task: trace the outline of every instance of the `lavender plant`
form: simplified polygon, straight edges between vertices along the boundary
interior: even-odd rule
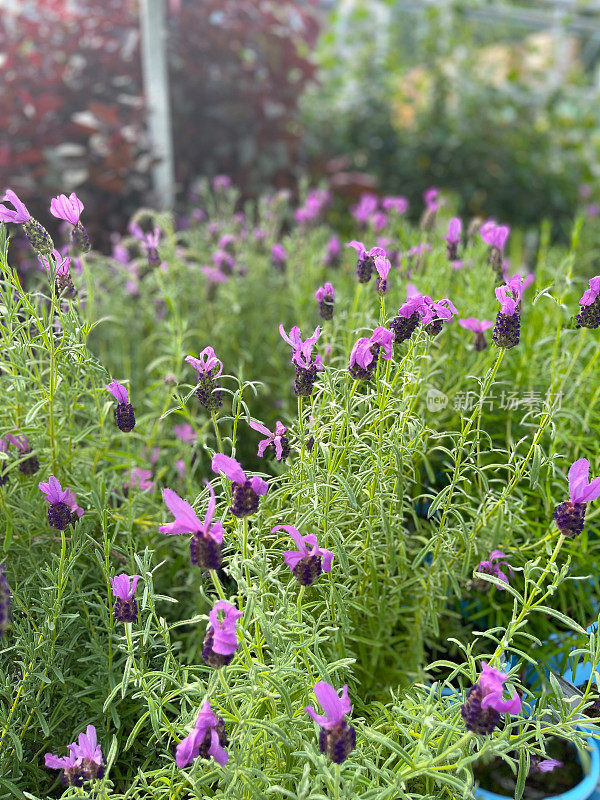
[[[404,204],[361,202],[363,238],[378,243],[369,252],[355,240],[360,269],[331,245],[335,234],[317,220],[324,212],[323,196],[311,195],[296,215],[285,196],[266,197],[240,212],[232,186],[200,184],[189,227],[176,226],[170,217],[145,211],[110,259],[78,246],[66,268],[77,294],[54,290],[67,253],[47,251],[21,279],[9,261],[7,228],[0,225],[0,301],[2,424],[0,507],[4,525],[1,599],[0,788],[15,797],[208,797],[389,798],[474,797],[474,766],[498,755],[512,766],[521,795],[532,764],[543,764],[550,737],[569,738],[586,766],[588,735],[600,654],[599,633],[585,630],[598,617],[596,481],[600,460],[591,433],[600,422],[597,333],[571,323],[589,275],[578,275],[581,221],[576,223],[569,251],[539,245],[533,290],[518,273],[498,289],[497,260],[509,254],[508,234],[496,237],[493,269],[488,263],[489,230],[462,238],[455,218],[449,227],[438,191],[427,192],[423,231],[411,228],[402,218]],[[574,703],[567,701],[549,668],[556,653],[587,658],[593,674]],[[336,312],[320,329],[315,291],[327,287],[334,267]],[[490,347],[471,347],[469,330],[482,337],[499,297],[502,306]],[[80,225],[81,209],[74,195],[52,205]],[[190,536],[188,548],[164,533]],[[462,244],[460,264],[447,251]],[[135,387],[135,417],[127,387]],[[53,756],[68,741],[69,756]],[[199,374],[192,384],[186,360]]]

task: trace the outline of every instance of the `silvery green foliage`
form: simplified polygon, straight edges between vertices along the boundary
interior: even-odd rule
[[[556,649],[600,662],[600,638],[584,632],[597,613],[594,561],[598,550],[593,516],[578,540],[562,542],[552,523],[552,510],[566,495],[566,470],[575,456],[587,455],[597,475],[598,376],[596,335],[567,327],[585,278],[575,276],[579,229],[569,250],[548,249],[537,265],[536,280],[524,302],[522,340],[512,351],[472,351],[469,334],[451,323],[433,340],[419,328],[367,382],[352,381],[346,368],[354,340],[389,322],[406,298],[406,276],[392,271],[385,299],[355,281],[353,251],[349,251],[339,272],[326,273],[320,263],[331,231],[322,226],[280,233],[291,212],[284,197],[259,204],[257,224],[266,229],[267,247],[249,237],[236,245],[235,258],[247,270],[212,288],[202,270],[216,247],[206,222],[176,234],[169,218],[155,216],[163,231],[159,252],[167,269],[140,267],[136,294],[124,287],[130,275],[112,259],[91,253],[84,262],[77,300],[58,303],[43,272],[28,274],[23,290],[7,258],[7,243],[2,229],[0,297],[2,435],[15,429],[27,436],[39,457],[41,478],[56,473],[76,494],[85,514],[67,531],[49,530],[37,483],[9,465],[11,478],[0,490],[7,575],[13,592],[12,625],[2,638],[0,710],[0,787],[7,796],[42,798],[62,795],[57,776],[43,767],[43,759],[94,723],[107,761],[106,775],[91,788],[65,790],[65,796],[125,798],[219,797],[368,798],[472,797],[474,761],[498,754],[508,758],[523,783],[532,755],[543,755],[545,739],[556,732],[583,748],[578,716],[591,703],[593,686],[585,686],[583,701],[567,702],[554,678],[532,681],[525,668],[543,664]],[[463,257],[474,266],[454,272],[447,261],[442,225],[428,236],[433,249],[410,279],[425,295],[450,297],[462,316],[491,317],[497,310],[485,244],[471,241]],[[170,519],[157,489],[171,486],[203,516],[209,498],[202,479],[210,478],[217,493],[217,518],[224,520],[223,573],[204,574],[190,566],[187,537],[163,537],[157,529]],[[466,690],[477,681],[482,659],[510,671],[510,690],[527,685],[523,712],[485,739],[466,734],[459,710]],[[288,348],[278,335],[279,323],[310,331],[318,321],[314,292],[326,277],[336,286],[336,314],[318,342],[325,364],[310,398],[294,398]],[[338,770],[318,752],[318,728],[302,710],[315,702],[312,687],[318,679],[349,688],[358,747]],[[225,767],[200,759],[184,770],[177,769],[173,754],[207,698],[227,729],[230,759]],[[269,491],[250,520],[231,517],[229,483],[210,472],[212,454],[220,450],[269,480]],[[239,646],[231,665],[214,671],[200,659],[208,613],[220,595],[240,608]],[[282,558],[291,543],[280,524],[293,525],[334,553],[332,568],[309,587],[299,587]],[[199,407],[186,355],[211,344],[223,362],[223,409],[210,415]],[[258,458],[249,418],[284,422],[293,447],[286,464]],[[114,425],[105,385],[112,378],[127,380],[136,404],[136,428],[124,437]],[[138,624],[115,622],[110,577],[120,572],[142,576],[137,590]],[[496,587],[481,595],[472,586],[474,568],[496,548],[506,553],[516,572],[510,586],[483,574]],[[398,219],[388,232],[405,252],[423,235]],[[271,270],[269,245],[280,238],[290,256],[285,273]],[[124,487],[133,468],[151,469],[154,488]],[[175,438],[172,426],[186,421],[198,434],[194,446]],[[211,208],[224,233],[236,231],[231,208]]]

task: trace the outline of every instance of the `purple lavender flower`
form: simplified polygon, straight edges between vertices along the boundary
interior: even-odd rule
[[[341,256],[341,243],[338,236],[334,235],[329,240],[327,244],[325,255],[323,261],[325,267],[335,268],[339,267]]]
[[[219,174],[214,177],[211,184],[214,192],[224,191],[232,187],[232,183],[231,178],[227,175],[223,174]]]
[[[455,261],[458,257],[458,246],[461,240],[462,222],[460,218],[456,217],[449,221],[448,233],[446,237],[447,245],[447,256],[450,261]]]
[[[210,495],[208,506],[204,522],[200,521],[191,505],[178,496],[172,489],[164,489],[162,493],[165,503],[175,518],[174,522],[163,525],[159,528],[159,532],[166,534],[191,534],[190,549],[191,563],[203,570],[216,570],[220,568],[222,559],[221,553],[224,530],[221,522],[217,520],[213,524],[213,519],[216,507],[215,493],[211,485],[206,481]]]
[[[553,517],[560,531],[564,536],[571,537],[581,534],[583,530],[587,503],[600,497],[600,477],[596,477],[590,483],[589,478],[590,465],[588,459],[582,458],[573,463],[568,474],[570,500],[559,504],[554,513]]]
[[[496,321],[492,337],[493,342],[499,347],[507,349],[514,348],[520,341],[520,322],[521,302],[523,290],[522,283],[524,279],[520,276],[514,276],[506,284],[495,289],[496,297],[501,304],[501,308],[497,315]]]
[[[209,615],[209,624],[203,644],[202,657],[205,662],[217,669],[230,663],[238,646],[236,627],[237,620],[242,616],[242,612],[226,601],[220,600],[213,608]]]
[[[482,573],[494,576],[507,584],[510,583],[508,576],[502,571],[501,567],[506,567],[512,578],[513,571],[507,561],[501,560],[507,557],[504,553],[498,550],[493,550],[487,560],[480,561],[477,567],[476,572]],[[473,577],[473,587],[480,592],[487,592],[493,584],[480,577]],[[504,591],[503,587],[497,586],[500,591]]]
[[[350,374],[353,378],[368,381],[372,379],[380,354],[384,360],[390,360],[392,356],[394,333],[386,328],[380,326],[375,329],[370,337],[360,338],[355,344],[350,355],[349,370]]]
[[[405,214],[409,207],[409,202],[407,198],[403,196],[388,196],[383,198],[381,205],[384,211],[388,212],[392,211],[399,215]]]
[[[488,261],[498,276],[502,277],[503,251],[510,232],[509,226],[497,225],[494,220],[489,220],[482,225],[479,232],[484,242],[490,246]]]
[[[307,706],[304,710],[321,728],[319,739],[319,750],[335,763],[341,764],[356,747],[356,734],[354,726],[348,724],[344,716],[353,710],[348,697],[348,685],[343,685],[341,698],[333,686],[327,682],[319,681],[314,685],[314,693],[325,712],[325,716],[317,714],[313,706]]]
[[[52,238],[46,229],[35,219],[31,216],[26,207],[18,197],[14,191],[8,189],[5,194],[2,200],[10,203],[14,206],[15,211],[1,204],[0,205],[0,222],[10,222],[22,225],[25,234],[35,252],[39,255],[49,254],[54,250],[54,244]]]
[[[158,251],[158,247],[162,232],[159,226],[155,226],[153,231],[145,232],[135,223],[130,223],[129,228],[130,232],[137,238],[144,247],[148,261],[150,266],[161,263],[161,259]]]
[[[39,469],[39,461],[36,455],[33,454],[27,437],[23,435],[14,435],[9,433],[5,436],[9,443],[16,447],[23,455],[27,457],[20,461],[18,468],[21,473],[27,475],[34,475]]]
[[[271,250],[272,265],[281,272],[285,272],[289,256],[287,251],[284,246],[279,243],[273,243]]]
[[[189,444],[193,444],[197,438],[197,434],[192,426],[188,423],[185,423],[181,425],[175,425],[173,429],[176,436],[183,442]]]
[[[4,468],[4,459],[0,459],[0,487],[4,486],[8,481],[8,470]],[[0,437],[0,453],[8,453],[8,442],[4,439]]]
[[[68,489],[63,490],[60,483],[55,477],[51,475],[47,483],[41,482],[38,484],[41,491],[44,493],[49,504],[48,513],[48,520],[50,525],[57,530],[65,530],[74,519],[76,517],[81,517],[84,512],[77,504],[76,499],[76,495]]]
[[[334,308],[335,292],[333,285],[327,281],[323,286],[319,287],[315,293],[315,297],[319,305],[320,316],[325,320],[331,320],[333,317]]]
[[[101,748],[97,743],[97,736],[95,727],[89,724],[85,734],[79,734],[78,743],[68,744],[69,756],[59,757],[49,753],[45,753],[45,766],[51,769],[63,769],[62,780],[66,786],[82,786],[84,781],[102,778],[104,771],[104,763]]]
[[[222,249],[217,249],[212,256],[212,263],[216,269],[227,275],[231,275],[234,271],[236,264],[234,256],[226,250]]]
[[[361,195],[358,203],[350,209],[352,215],[356,221],[360,224],[362,228],[366,228],[378,207],[378,199],[377,195],[370,193],[365,193]]]
[[[111,588],[116,599],[114,605],[114,616],[117,621],[127,623],[133,623],[137,621],[138,615],[138,609],[137,602],[134,595],[139,580],[141,576],[137,575],[129,576],[124,573],[110,578],[110,582]]]
[[[260,496],[265,495],[268,489],[268,483],[256,475],[249,480],[238,461],[226,455],[218,453],[213,456],[212,468],[215,473],[223,472],[232,483],[232,504],[230,509],[234,516],[241,517],[252,515],[258,510]]]
[[[499,723],[501,713],[518,714],[521,709],[521,701],[516,691],[510,700],[503,699],[503,684],[508,678],[507,674],[488,666],[486,662],[482,662],[481,674],[478,682],[469,690],[465,702],[461,707],[461,713],[467,730],[480,735],[490,735]]]
[[[141,491],[147,491],[154,492],[154,484],[152,480],[152,474],[151,470],[144,469],[136,467],[130,470],[128,480],[123,484],[123,488],[128,492],[130,488],[137,488]]]
[[[579,326],[594,329],[600,327],[600,275],[589,279],[589,288],[584,293],[579,302],[580,306],[580,313],[577,315],[576,320]]]
[[[222,392],[216,379],[222,374],[223,368],[223,364],[216,356],[214,349],[208,345],[199,355],[198,358],[191,356],[186,356],[185,361],[198,371],[198,382],[196,390],[196,395],[201,405],[208,411],[213,412],[222,406]]]
[[[288,429],[279,421],[276,422],[275,432],[270,431],[266,426],[250,419],[248,423],[254,430],[263,434],[267,437],[259,442],[258,451],[258,456],[262,458],[267,450],[275,455],[276,460],[286,460],[290,453],[290,445],[288,437],[284,435]]]
[[[11,615],[11,608],[12,594],[6,575],[6,565],[2,564],[0,567],[0,639],[4,634],[10,625]]]
[[[119,429],[123,432],[131,432],[135,426],[134,406],[129,402],[128,392],[125,386],[113,379],[109,384],[104,386],[113,396],[117,400],[117,404],[114,410],[115,421]]]
[[[399,344],[411,338],[418,325],[421,318],[427,311],[422,294],[419,293],[407,295],[407,301],[398,309],[398,315],[391,322],[389,327],[394,334],[394,343]]]
[[[212,756],[216,762],[223,766],[227,763],[229,755],[224,748],[228,745],[228,741],[223,718],[216,716],[212,710],[208,699],[203,705],[197,717],[193,731],[178,744],[176,750],[176,763],[179,768],[183,768],[199,757],[207,760]]]
[[[300,585],[309,586],[317,579],[322,572],[330,572],[332,560],[334,556],[333,552],[318,547],[318,542],[315,534],[310,534],[303,536],[299,533],[298,529],[290,525],[278,525],[272,528],[271,533],[280,530],[285,530],[297,545],[298,549],[285,551],[284,556],[285,562]],[[308,549],[307,545],[311,545],[312,551]]]
[[[50,256],[46,255],[39,255],[38,258],[40,262],[45,268],[49,275],[55,274],[55,293],[59,296],[64,296],[68,298],[73,298],[78,294],[69,271],[71,262],[71,258],[63,256],[59,251],[55,249]],[[55,262],[50,261],[52,256]]]
[[[386,256],[386,252],[380,247],[374,247],[367,251],[364,244],[359,241],[353,240],[346,245],[354,248],[358,255],[356,272],[359,283],[366,283],[370,281],[372,273],[375,268],[375,256]]]
[[[317,372],[323,369],[322,357],[318,354],[312,360],[312,350],[321,333],[320,327],[315,328],[312,337],[303,342],[301,338],[301,332],[298,326],[293,326],[288,335],[280,323],[279,330],[281,336],[292,348],[292,354],[291,363],[295,366],[296,372],[294,387],[295,394],[301,396],[311,396]]]
[[[427,231],[433,229],[435,222],[437,212],[440,206],[439,195],[439,188],[432,187],[423,192],[423,199],[425,204],[425,208],[420,221],[420,225],[422,229]]]
[[[530,764],[529,773],[541,773],[543,774],[551,772],[558,768],[562,767],[564,765],[561,761],[553,759],[546,759],[542,760],[536,756],[530,758]]]
[[[63,194],[51,200],[50,211],[53,216],[69,223],[73,226],[71,237],[73,245],[79,252],[86,253],[91,249],[91,245],[88,234],[80,221],[81,214],[84,208],[82,202],[73,191],[69,197]]]
[[[387,291],[388,277],[391,267],[391,262],[386,256],[376,256],[374,260],[375,268],[379,276],[376,283],[378,293],[381,295]]]
[[[451,319],[453,315],[458,313],[453,303],[447,298],[434,302],[430,297],[426,295],[422,297],[425,310],[421,322],[426,333],[432,338],[438,335],[441,331],[443,327],[443,323]]]
[[[488,345],[483,333],[493,325],[493,322],[489,320],[479,320],[475,318],[458,319],[458,321],[460,326],[475,333],[474,344],[474,351],[481,351],[486,349]]]

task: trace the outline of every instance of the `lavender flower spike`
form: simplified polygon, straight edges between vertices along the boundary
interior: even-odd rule
[[[267,427],[255,421],[249,420],[248,423],[254,430],[263,434],[268,438],[259,441],[258,452],[258,456],[262,458],[267,450],[274,453],[276,460],[286,460],[290,453],[290,446],[288,437],[284,435],[288,429],[279,421],[276,422],[275,432],[270,431]]]
[[[50,769],[57,769],[62,770],[61,781],[66,786],[83,786],[84,781],[83,772],[78,763],[78,760],[71,751],[68,756],[60,757],[50,753],[45,753],[45,766]]]
[[[313,335],[303,342],[301,338],[301,333],[298,326],[293,326],[288,334],[280,323],[279,330],[281,336],[292,348],[292,354],[291,363],[295,366],[296,372],[294,387],[295,394],[301,396],[310,396],[319,370],[323,369],[322,359],[319,354],[312,358],[312,350],[321,333],[320,327],[315,328]]]
[[[513,276],[506,284],[495,289],[496,296],[502,307],[498,313],[492,337],[493,342],[499,347],[507,349],[514,348],[520,341],[520,322],[521,302],[523,290],[522,284],[524,279],[520,276]]]
[[[489,320],[479,320],[475,318],[458,319],[458,321],[460,326],[475,333],[474,343],[473,346],[475,351],[481,351],[487,348],[488,344],[483,333],[493,325],[493,322]]]
[[[506,674],[488,666],[486,662],[482,662],[482,668],[479,680],[469,691],[465,702],[461,707],[461,713],[467,730],[480,735],[490,735],[499,723],[501,713],[518,714],[521,709],[521,701],[516,691],[508,701],[503,698],[503,684],[509,678]]]
[[[476,572],[487,574],[494,576],[507,584],[511,583],[505,573],[500,568],[501,566],[506,567],[512,578],[513,571],[507,561],[501,560],[507,557],[504,553],[498,550],[493,550],[490,554],[489,559],[480,561],[477,567]],[[489,590],[493,584],[480,577],[474,577],[473,582],[473,586],[477,591],[485,592]],[[498,590],[504,591],[503,587],[497,586]]]
[[[232,498],[231,513],[238,517],[249,516],[258,510],[260,496],[267,494],[268,484],[256,475],[249,480],[238,461],[223,454],[218,453],[213,456],[212,467],[214,472],[223,472],[232,483]]]
[[[104,771],[104,762],[100,746],[97,742],[97,734],[94,725],[88,725],[85,734],[81,733],[78,738],[78,743],[69,745],[68,748],[77,759],[77,763],[82,769],[82,773],[85,780],[89,780],[103,777]]]
[[[73,191],[69,197],[63,194],[51,200],[50,211],[52,215],[69,223],[74,226],[71,235],[73,245],[81,252],[86,253],[91,249],[91,244],[87,233],[80,221],[81,214],[84,208],[82,202]]]
[[[135,426],[135,418],[133,405],[129,402],[128,393],[126,387],[114,379],[104,387],[110,392],[117,401],[117,405],[114,410],[115,420],[118,428],[123,432],[131,432]]]
[[[39,489],[44,493],[49,504],[48,513],[48,519],[51,526],[58,530],[65,530],[74,519],[83,515],[83,510],[76,504],[76,496],[68,489],[63,490],[60,483],[54,476],[50,476],[47,483],[39,482]]]
[[[364,337],[357,340],[351,352],[349,366],[350,375],[355,379],[370,380],[373,376],[381,350],[382,359],[390,360],[392,356],[394,333],[379,325],[369,338]]]
[[[450,320],[453,314],[457,314],[458,312],[453,303],[447,297],[435,303],[429,296],[423,296],[423,301],[424,313],[421,321],[425,331],[431,337],[437,336],[442,330],[444,321]]]
[[[212,756],[216,762],[223,766],[227,763],[229,755],[225,749],[228,743],[223,718],[217,717],[212,710],[208,699],[203,705],[197,717],[193,731],[178,744],[176,751],[176,763],[179,768],[183,768],[199,757],[207,759]]]
[[[198,382],[196,390],[196,395],[202,406],[209,412],[213,412],[222,406],[222,393],[219,388],[219,385],[216,379],[222,374],[223,368],[223,364],[216,356],[214,349],[208,345],[199,355],[198,358],[191,356],[187,356],[185,361],[198,371]]]
[[[18,224],[22,224],[24,232],[35,252],[39,255],[48,255],[54,250],[54,244],[52,238],[46,229],[35,219],[31,216],[26,207],[18,197],[14,191],[8,189],[5,194],[2,200],[10,203],[14,206],[15,211],[0,204],[0,222],[10,222]]]
[[[577,315],[576,320],[579,326],[594,329],[600,327],[600,275],[589,279],[589,289],[586,290],[580,300],[580,313]]]
[[[377,280],[377,290],[379,294],[384,294],[387,290],[387,280],[391,267],[391,263],[389,259],[384,256],[376,256],[374,260],[375,268],[379,276]]]
[[[16,447],[24,455],[28,455],[28,457],[22,460],[19,464],[19,470],[22,474],[29,475],[35,474],[39,469],[39,461],[36,455],[32,454],[32,450],[27,437],[23,435],[14,435],[9,433],[5,436],[9,443]]]
[[[553,516],[560,531],[564,536],[571,537],[581,534],[583,530],[587,503],[600,497],[600,476],[589,482],[589,475],[590,465],[588,459],[582,458],[572,464],[568,474],[570,501],[563,502],[556,509]]]
[[[458,246],[461,240],[462,226],[462,222],[460,218],[456,217],[449,221],[448,233],[446,237],[447,247],[447,254],[448,260],[453,261],[458,258]]]
[[[317,714],[313,706],[307,706],[304,710],[321,728],[319,739],[319,750],[335,763],[339,764],[343,762],[356,747],[356,734],[354,726],[348,724],[344,717],[351,711],[352,707],[348,697],[348,685],[343,685],[341,698],[333,686],[323,681],[318,681],[314,687],[314,693],[325,712],[325,716]]]
[[[214,491],[211,485],[206,482],[210,495],[208,506],[204,522],[200,521],[191,505],[178,496],[172,489],[164,489],[162,494],[166,505],[175,517],[174,522],[160,526],[159,531],[164,534],[191,534],[190,553],[192,564],[204,570],[218,569],[221,565],[221,552],[224,530],[221,521],[212,522],[216,508],[216,500]]]
[[[375,268],[375,262],[374,260],[376,256],[386,256],[385,249],[378,247],[374,247],[367,251],[364,244],[360,241],[352,240],[347,246],[354,248],[358,254],[358,258],[356,270],[357,276],[359,283],[366,283],[370,281],[372,273]]]
[[[209,615],[209,624],[203,644],[202,656],[205,662],[217,669],[230,663],[238,646],[236,627],[237,620],[242,616],[242,612],[226,601],[220,600],[213,608]]]
[[[116,599],[113,612],[116,620],[122,622],[136,622],[138,617],[138,609],[137,602],[134,596],[137,585],[141,576],[137,575],[129,576],[124,573],[110,578],[111,588]]]
[[[315,293],[315,297],[319,305],[320,316],[325,320],[331,320],[333,317],[334,308],[335,292],[333,285],[327,281],[323,286],[319,287]]]
[[[418,325],[421,318],[427,311],[423,296],[418,293],[407,296],[407,301],[398,309],[398,314],[389,325],[394,334],[394,343],[399,344],[411,338]]]
[[[503,255],[504,248],[511,229],[507,226],[499,226],[492,219],[482,225],[479,232],[484,242],[488,244],[490,248],[489,255],[489,263],[500,279],[502,277]]]
[[[322,572],[330,572],[334,556],[333,552],[318,547],[318,542],[315,534],[310,534],[303,536],[299,533],[298,529],[290,525],[278,525],[271,529],[272,533],[278,530],[285,530],[297,545],[298,549],[285,551],[284,556],[285,562],[300,585],[309,586],[317,579]],[[309,551],[307,545],[313,549]]]

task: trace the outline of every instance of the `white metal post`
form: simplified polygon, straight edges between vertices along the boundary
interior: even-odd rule
[[[163,210],[172,209],[174,201],[174,175],[167,62],[164,0],[140,0],[140,8],[142,35],[142,68],[147,107],[147,120],[152,146],[152,154],[157,160],[153,168],[153,183],[158,206]]]

